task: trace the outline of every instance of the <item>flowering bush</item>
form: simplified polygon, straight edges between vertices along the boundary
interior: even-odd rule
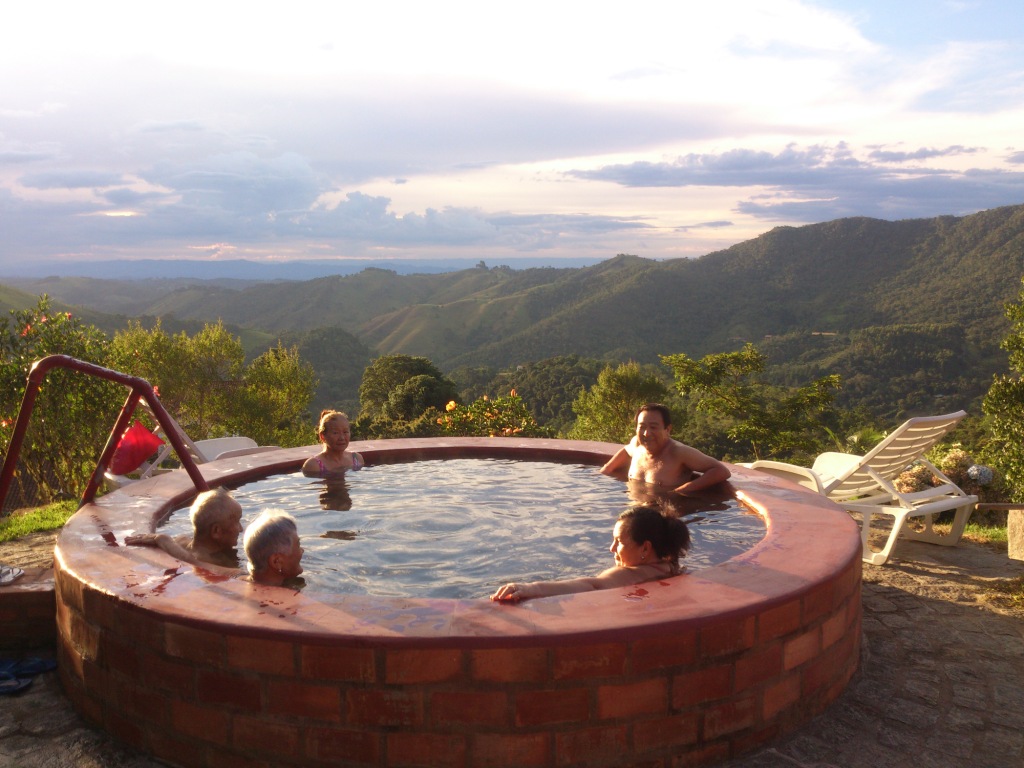
[[[941,455],[930,457],[936,467],[967,494],[978,496],[979,501],[1001,501],[1004,493],[1000,479],[989,467],[976,464],[970,454],[965,451],[960,444],[954,444]],[[905,493],[915,492],[939,485],[939,481],[925,465],[916,464],[902,473],[894,483],[898,491]]]
[[[445,412],[439,415],[436,421],[444,435],[462,436],[551,437],[551,430],[538,425],[533,415],[513,389],[508,396],[491,399],[486,395],[466,405],[461,405],[452,400],[445,407]]]
[[[49,372],[40,387],[29,427],[22,445],[12,491],[5,505],[44,503],[79,495],[86,485],[125,395],[123,388],[93,377],[77,375],[61,368]],[[52,311],[48,297],[42,296],[35,308],[23,310],[12,310],[9,317],[0,319],[0,448],[6,454],[20,409],[29,370],[35,361],[52,354],[63,354],[102,365],[107,365],[108,340],[101,331],[66,312]]]

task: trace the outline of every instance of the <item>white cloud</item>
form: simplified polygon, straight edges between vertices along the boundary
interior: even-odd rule
[[[5,260],[66,254],[177,255],[187,252],[264,256],[469,253],[483,259],[533,251],[599,257],[630,251],[652,256],[696,255],[763,232],[765,220],[796,224],[844,215],[931,216],[1024,201],[1016,144],[1024,109],[1024,64],[1018,15],[985,3],[968,13],[915,0],[902,4],[837,0],[741,0],[697,5],[666,0],[612,8],[587,2],[488,4],[476,2],[280,3],[182,1],[153,24],[150,8],[129,1],[80,4],[20,3],[10,8],[0,35],[0,271]]]

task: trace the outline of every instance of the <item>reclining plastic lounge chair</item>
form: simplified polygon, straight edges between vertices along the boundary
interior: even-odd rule
[[[880,566],[887,561],[901,532],[906,538],[950,546],[957,544],[978,500],[976,496],[966,494],[924,457],[967,413],[960,411],[949,415],[912,418],[901,425],[864,456],[833,452],[824,453],[817,457],[810,469],[781,462],[762,460],[743,465],[795,482],[834,501],[848,511],[861,513],[863,561]],[[939,486],[914,493],[901,493],[893,483],[903,471],[916,462],[925,465],[940,482]],[[879,552],[869,547],[871,517],[876,514],[892,516],[893,524],[887,540]],[[950,533],[939,535],[932,529],[933,515],[950,510],[956,510]],[[924,517],[924,530],[918,531],[904,526],[911,517]]]
[[[243,436],[233,436],[193,441],[171,416],[172,424],[197,464],[232,457],[277,450],[279,446],[259,446],[253,439]],[[175,451],[173,447],[168,441],[158,451],[152,461],[144,462],[138,467],[138,477],[131,477],[124,475],[116,475],[108,471],[103,475],[107,488],[115,489],[136,481],[147,478],[166,470],[161,468],[162,463]],[[148,410],[144,400],[139,403],[139,409]],[[158,428],[157,433],[163,432],[162,428]]]

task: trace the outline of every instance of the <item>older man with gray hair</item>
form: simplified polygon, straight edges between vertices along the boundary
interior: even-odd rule
[[[174,557],[190,563],[205,563],[232,568],[240,566],[236,549],[241,531],[242,507],[224,487],[198,494],[189,510],[194,534],[175,537],[161,533],[145,533],[126,537],[125,543],[129,545],[159,547]]]

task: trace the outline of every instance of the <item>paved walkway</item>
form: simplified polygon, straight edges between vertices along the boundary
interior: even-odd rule
[[[861,670],[842,697],[823,715],[773,746],[727,763],[726,768],[1024,768],[1024,616],[999,613],[985,602],[982,586],[991,579],[1024,576],[1024,563],[970,544],[949,548],[903,541],[888,566],[865,566],[863,595],[865,644]],[[113,743],[107,736],[83,725],[61,692],[56,673],[45,673],[29,688],[15,696],[0,697],[0,768],[151,768],[162,764]]]

